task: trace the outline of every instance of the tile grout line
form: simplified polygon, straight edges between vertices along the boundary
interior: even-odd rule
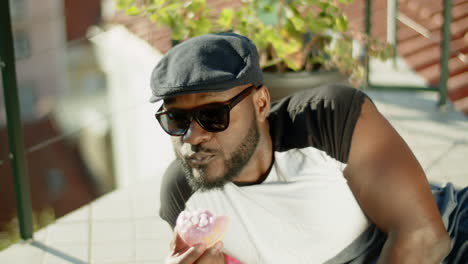
[[[88,263],[91,264],[92,262],[92,224],[92,202],[89,206],[88,213]]]
[[[45,243],[48,243],[49,241],[49,226],[46,227],[45,238]],[[42,264],[46,264],[47,254],[46,252],[43,252],[42,259]]]
[[[135,216],[134,197],[135,199],[134,194],[135,190],[132,188],[130,188],[128,198],[130,205],[130,213],[131,217],[130,218],[132,222],[133,240],[133,261],[136,262],[137,260],[137,236],[136,231],[137,233],[136,226]]]
[[[452,142],[445,151],[441,152],[441,154],[436,157],[432,162],[431,161],[428,167],[427,166],[427,171],[428,173],[431,172],[433,168],[441,162],[448,154],[449,153],[455,148],[456,148],[458,144],[456,142]]]

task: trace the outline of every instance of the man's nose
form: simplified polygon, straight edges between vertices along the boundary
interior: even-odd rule
[[[189,144],[193,145],[197,145],[201,143],[206,142],[210,140],[212,136],[212,132],[209,132],[205,130],[194,120],[193,120],[190,125],[186,133],[182,137],[182,141]]]

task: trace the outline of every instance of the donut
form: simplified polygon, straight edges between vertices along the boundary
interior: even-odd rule
[[[176,229],[180,237],[187,245],[192,246],[200,243],[204,243],[209,247],[213,246],[216,242],[221,240],[227,228],[228,222],[229,221],[227,216],[218,216],[211,213],[210,211],[200,209],[193,212],[187,211],[182,211],[179,215],[176,221]]]
[[[226,231],[229,220],[227,216],[219,216],[215,215],[208,210],[202,210],[200,209],[193,212],[186,210],[180,213],[176,221],[176,229],[180,237],[187,245],[192,246],[200,243],[204,243],[209,247],[213,246],[217,242],[221,240]],[[228,264],[242,264],[237,259],[224,253],[225,263]]]

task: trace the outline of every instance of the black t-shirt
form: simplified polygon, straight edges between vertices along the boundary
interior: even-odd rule
[[[324,151],[330,156],[343,163],[347,163],[354,127],[359,117],[364,99],[368,98],[362,91],[343,85],[326,85],[320,87],[298,92],[273,103],[269,114],[270,132],[272,139],[274,151],[281,152],[296,148],[304,148],[310,146]],[[173,161],[164,174],[160,194],[161,203],[160,216],[174,228],[177,216],[185,207],[186,202],[194,192],[188,184],[180,165],[178,161]]]

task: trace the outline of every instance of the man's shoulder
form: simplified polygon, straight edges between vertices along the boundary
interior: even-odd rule
[[[291,112],[303,109],[304,106],[309,105],[316,105],[322,103],[344,104],[351,101],[356,95],[361,96],[365,94],[359,90],[344,84],[327,84],[321,86],[296,92],[290,95],[276,101],[272,102],[272,107],[270,113],[274,114],[279,111],[284,110]],[[284,108],[285,104],[288,107]]]
[[[270,131],[275,151],[286,151],[293,148],[297,148],[314,147],[324,151],[332,157],[344,163],[347,161],[350,143],[355,124],[360,114],[362,104],[367,96],[362,91],[343,84],[329,84],[319,87],[297,92],[272,103],[271,111],[269,117]]]

